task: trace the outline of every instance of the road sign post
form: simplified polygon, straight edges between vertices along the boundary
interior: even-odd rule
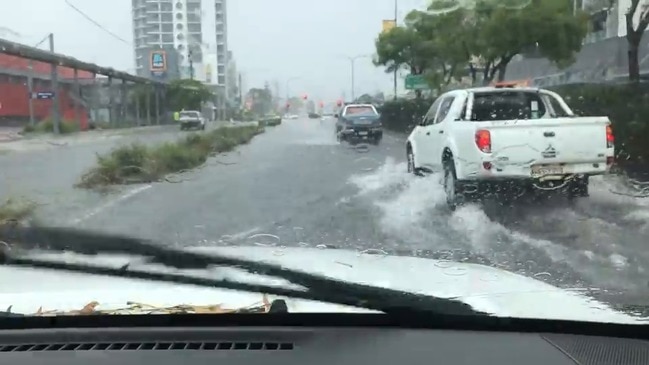
[[[425,79],[423,75],[414,75],[410,74],[412,75],[407,75],[405,79],[405,89],[410,90],[426,90],[430,89],[430,87]]]

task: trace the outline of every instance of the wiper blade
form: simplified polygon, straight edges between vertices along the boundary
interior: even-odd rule
[[[109,276],[177,283],[269,294],[357,307],[393,314],[419,312],[449,315],[487,315],[456,299],[448,299],[348,282],[284,268],[278,265],[214,254],[200,254],[172,248],[137,238],[82,231],[70,228],[4,226],[0,228],[0,240],[10,243],[16,248],[0,250],[0,265],[42,268]],[[30,248],[51,252],[69,252],[88,255],[111,254],[125,254],[145,257],[148,262],[155,263],[178,269],[204,269],[214,266],[240,269],[254,274],[284,279],[289,282],[306,288],[306,290],[289,289],[276,286],[244,283],[223,279],[203,278],[178,274],[153,272],[132,269],[127,265],[120,268],[101,267],[94,265],[51,261],[30,257],[29,252]]]

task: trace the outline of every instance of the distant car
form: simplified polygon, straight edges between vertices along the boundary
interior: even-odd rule
[[[360,141],[368,141],[378,145],[382,139],[383,133],[382,124],[380,119],[380,115],[374,106],[370,104],[350,104],[343,107],[339,113],[333,116],[337,118],[336,127],[336,135],[339,141],[348,141],[352,143]]]
[[[290,115],[289,119],[297,119],[299,118],[298,115],[293,114],[291,115]]]
[[[206,126],[206,122],[204,117],[201,112],[197,111],[181,111],[179,116],[180,128],[182,130],[186,130],[194,128],[201,130],[205,130]]]

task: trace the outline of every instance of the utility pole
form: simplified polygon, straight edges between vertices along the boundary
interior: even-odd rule
[[[33,102],[33,62],[30,58],[30,60],[28,60],[28,77],[27,81],[28,85],[28,91],[29,97],[28,101],[30,121],[30,125],[33,127],[35,126],[35,122]]]
[[[53,63],[51,66],[51,84],[52,90],[53,122],[53,131],[56,135],[60,133],[60,126],[61,120],[59,100],[58,79],[57,65]],[[49,40],[50,52],[54,53],[54,37],[53,33],[49,33]]]
[[[240,108],[243,104],[243,90],[242,75],[243,74],[239,73],[238,78],[238,82],[239,100],[239,106]]]
[[[398,69],[395,69],[394,72],[393,78],[394,100],[398,99],[397,98],[397,73]],[[394,0],[394,16],[395,26],[399,25],[398,24],[398,0]]]
[[[188,53],[189,69],[190,75],[190,79],[193,80],[194,80],[194,70],[192,54],[192,50],[190,49]]]

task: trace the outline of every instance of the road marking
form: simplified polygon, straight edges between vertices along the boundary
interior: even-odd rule
[[[113,206],[142,192],[152,187],[152,185],[145,185],[140,187],[133,189],[121,195],[116,198],[105,203],[91,210],[85,214],[75,219],[70,221],[69,224],[75,225],[80,223],[108,209]]]

